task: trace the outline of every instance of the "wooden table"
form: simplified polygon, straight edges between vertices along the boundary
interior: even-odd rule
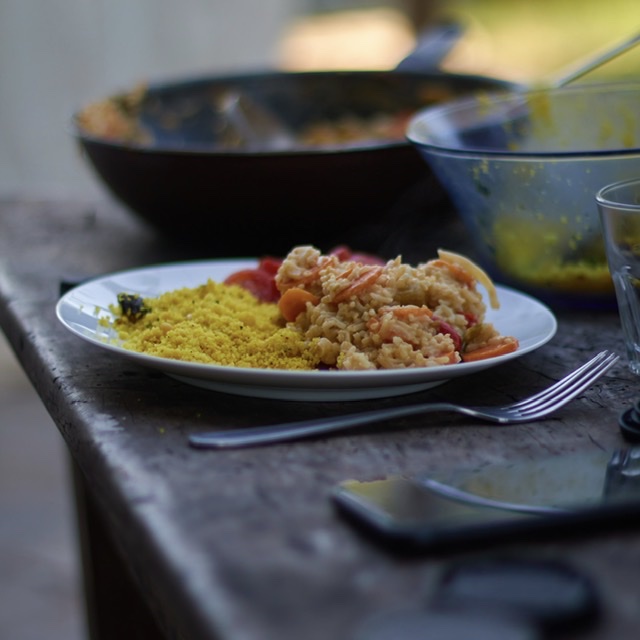
[[[625,446],[617,426],[617,413],[635,398],[638,381],[619,363],[607,377],[548,421],[500,429],[452,415],[410,418],[334,437],[253,449],[221,451],[194,450],[187,445],[187,434],[222,426],[238,426],[340,413],[354,405],[283,402],[237,397],[194,388],[90,346],[66,331],[55,319],[54,308],[62,283],[149,263],[207,257],[205,250],[174,246],[114,206],[59,202],[4,201],[0,206],[0,323],[27,374],[66,441],[76,475],[90,619],[94,638],[157,637],[232,640],[338,640],[352,638],[355,630],[374,613],[427,602],[432,579],[449,561],[488,550],[429,555],[409,560],[398,559],[362,537],[338,516],[328,496],[333,485],[346,478],[367,478],[399,472],[413,474],[483,461],[497,461]],[[475,403],[502,403],[548,385],[601,348],[623,349],[616,312],[559,312],[559,332],[549,344],[513,362],[407,398],[361,402],[360,407],[372,408],[431,399],[463,399]],[[620,531],[509,545],[509,551],[524,556],[563,557],[595,580],[604,606],[599,626],[579,638],[636,638],[640,627],[640,531]]]

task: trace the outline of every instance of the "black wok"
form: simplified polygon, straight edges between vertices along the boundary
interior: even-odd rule
[[[414,112],[424,106],[473,92],[514,88],[509,82],[489,78],[436,72],[376,71],[328,72],[300,73],[275,72],[201,78],[148,86],[132,114],[149,139],[137,142],[111,140],[84,132],[74,117],[74,133],[94,169],[115,196],[133,212],[172,238],[205,248],[209,256],[282,254],[294,245],[310,243],[324,249],[350,239],[357,230],[393,228],[393,208],[410,192],[431,179],[429,189],[439,189],[415,149],[404,139],[312,148],[297,146],[283,150],[253,150],[216,146],[222,125],[217,107],[221,95],[233,89],[278,117],[295,136],[309,122],[333,120],[348,113],[362,118],[377,113]],[[375,250],[364,240],[357,249]]]

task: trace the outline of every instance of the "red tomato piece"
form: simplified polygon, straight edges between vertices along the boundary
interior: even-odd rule
[[[440,333],[450,335],[454,344],[454,347],[456,351],[460,352],[462,348],[462,341],[460,336],[456,330],[448,323],[438,319],[438,329]]]
[[[261,258],[259,262],[258,269],[265,272],[275,276],[283,261],[281,258],[277,258],[269,256],[264,256],[266,257]]]
[[[346,261],[351,259],[352,252],[350,248],[345,245],[340,245],[335,247],[330,251],[330,255],[334,255],[341,261]]]
[[[352,254],[350,259],[363,264],[384,266],[386,263],[386,261],[378,256],[372,254],[357,252]]]
[[[340,261],[355,261],[363,264],[376,265],[383,265],[387,262],[376,255],[360,252],[353,252],[350,248],[345,245],[338,245],[330,251],[330,255],[336,255]]]
[[[464,313],[464,316],[467,322],[467,326],[470,327],[475,325],[478,323],[478,319],[476,315],[471,313]]]
[[[245,269],[232,274],[225,279],[224,283],[239,285],[254,295],[255,297],[264,302],[277,302],[280,296],[275,284],[275,277],[266,271],[258,269]]]

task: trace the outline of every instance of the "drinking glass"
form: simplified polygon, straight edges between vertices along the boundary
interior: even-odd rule
[[[624,337],[629,367],[633,373],[640,375],[640,178],[612,184],[601,189],[596,195],[596,200],[603,232],[608,265],[614,284],[619,313]]]

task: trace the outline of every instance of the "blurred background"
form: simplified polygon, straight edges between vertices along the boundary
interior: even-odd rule
[[[0,193],[39,193],[67,195],[103,195],[79,157],[66,128],[71,114],[86,102],[143,81],[162,80],[205,73],[276,68],[295,70],[347,68],[391,69],[411,50],[418,32],[436,20],[454,18],[467,27],[463,37],[445,61],[446,70],[471,72],[525,81],[542,80],[570,63],[625,36],[636,28],[637,3],[633,0],[471,0],[272,0],[263,3],[255,0],[135,0],[1,0],[0,5]],[[626,56],[608,66],[605,73],[615,73],[629,63]]]
[[[580,59],[629,35],[638,25],[638,0],[392,0],[386,3],[361,0],[183,0],[0,0],[0,198],[107,198],[79,155],[66,127],[72,113],[87,102],[141,82],[234,71],[341,69],[390,69],[412,50],[418,33],[436,21],[456,19],[465,27],[464,35],[442,64],[446,70],[481,74],[525,82],[540,83]],[[85,637],[71,499],[64,445],[4,340],[0,340],[0,637],[15,640],[73,640]],[[638,55],[627,54],[593,76],[633,76],[638,68]]]

